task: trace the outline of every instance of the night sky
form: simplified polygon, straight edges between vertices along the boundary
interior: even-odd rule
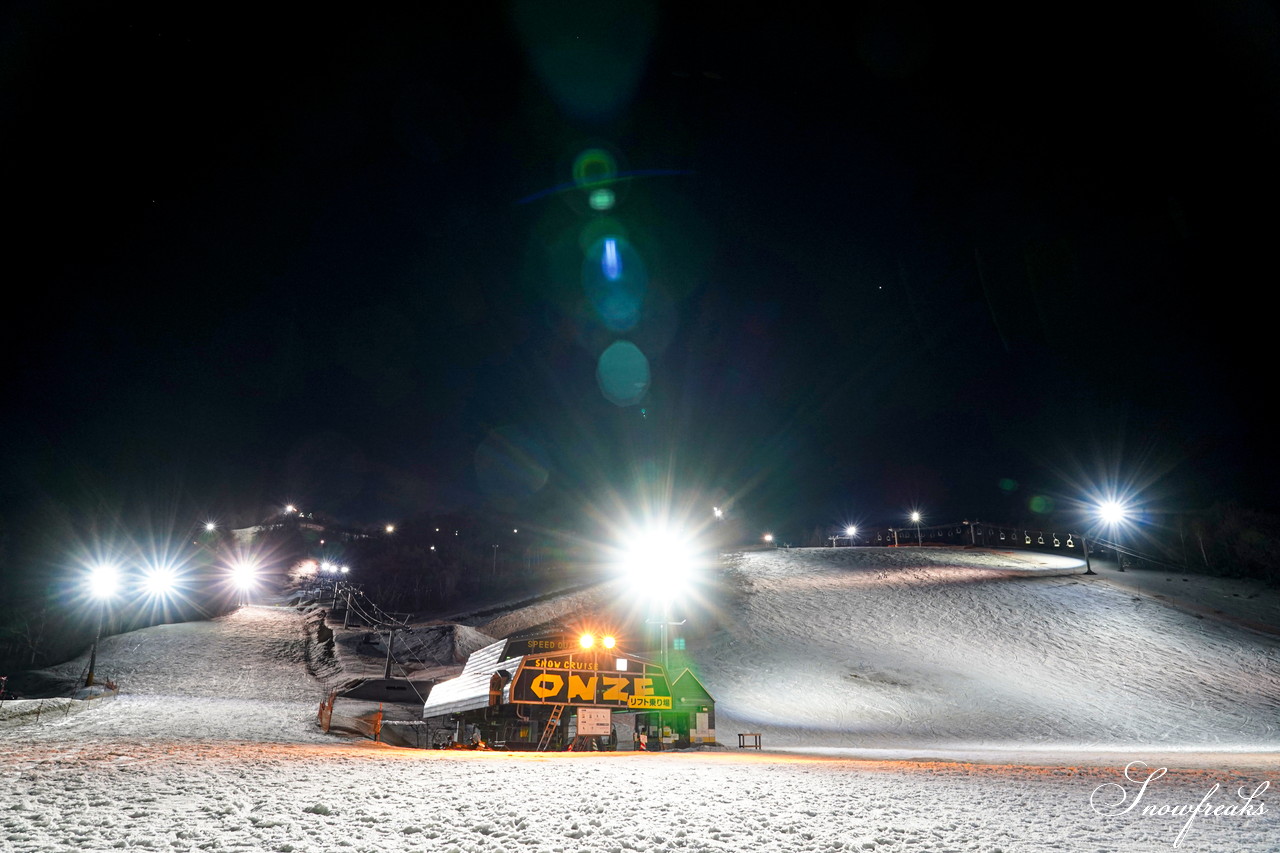
[[[1280,20],[1273,5],[1245,0],[1123,12],[1108,4],[1037,5],[1019,12],[892,3],[748,13],[742,4],[554,2],[258,7],[30,2],[7,5],[0,24],[0,121],[3,125],[4,269],[3,507],[11,530],[34,507],[155,507],[245,521],[288,501],[360,524],[453,510],[571,519],[664,501],[730,505],[749,527],[795,537],[817,525],[897,520],[916,505],[932,520],[1018,520],[1115,482],[1154,509],[1199,509],[1223,500],[1278,510],[1267,405],[1276,385],[1270,374],[1280,126]],[[596,375],[602,352],[621,341],[650,368],[642,396],[609,400]],[[586,166],[586,187],[574,185],[574,160],[595,149]],[[612,207],[593,209],[590,189],[609,189]]]

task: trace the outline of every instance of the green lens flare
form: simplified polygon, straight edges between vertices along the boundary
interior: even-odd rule
[[[628,341],[616,341],[602,353],[598,360],[596,376],[601,392],[606,399],[620,407],[635,405],[642,400],[650,385],[650,369],[648,359],[636,345]]]

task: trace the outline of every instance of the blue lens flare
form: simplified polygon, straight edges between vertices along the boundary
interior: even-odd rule
[[[647,273],[636,250],[622,236],[606,235],[596,240],[586,253],[582,270],[583,289],[593,308],[605,327],[614,332],[626,332],[635,328],[639,323],[648,285]]]
[[[606,238],[601,263],[602,272],[609,281],[616,281],[622,276],[622,265],[618,250],[616,238]]]

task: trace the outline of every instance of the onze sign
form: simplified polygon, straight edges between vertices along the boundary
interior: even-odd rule
[[[511,701],[524,703],[608,706],[641,710],[668,710],[673,707],[665,677],[660,668],[652,667],[646,672],[610,671],[576,668],[584,663],[570,660],[538,659],[521,665],[512,683]]]

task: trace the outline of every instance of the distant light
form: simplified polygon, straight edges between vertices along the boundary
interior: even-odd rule
[[[846,535],[850,537],[855,536],[857,531],[855,526],[850,526],[846,528]]]
[[[921,514],[917,511],[912,512],[910,517],[912,522],[919,523],[921,520]]]
[[[604,647],[608,649],[613,649],[616,645],[616,639],[611,636],[606,636],[602,638],[601,642]]]
[[[593,647],[595,642],[595,639],[593,635],[589,633],[585,633],[579,637],[579,643],[582,648],[587,649]]]
[[[204,529],[208,532],[212,532],[216,530],[216,524],[212,522],[208,522],[204,525]]]
[[[395,529],[394,525],[389,524],[385,526],[385,532],[389,534],[394,533]]]
[[[95,566],[91,571],[88,583],[91,596],[100,599],[106,599],[115,595],[119,585],[119,570],[115,565],[104,563]]]
[[[293,505],[287,505],[285,509],[287,513],[291,514],[297,511]]]
[[[513,529],[513,534],[518,534],[518,527],[517,529]]]
[[[723,518],[723,510],[718,507],[713,507],[713,512],[716,518]]]
[[[766,542],[772,542],[774,539],[773,534],[769,533],[765,533],[762,539]]]
[[[344,574],[349,573],[350,569],[346,566],[342,566],[339,571]]]

